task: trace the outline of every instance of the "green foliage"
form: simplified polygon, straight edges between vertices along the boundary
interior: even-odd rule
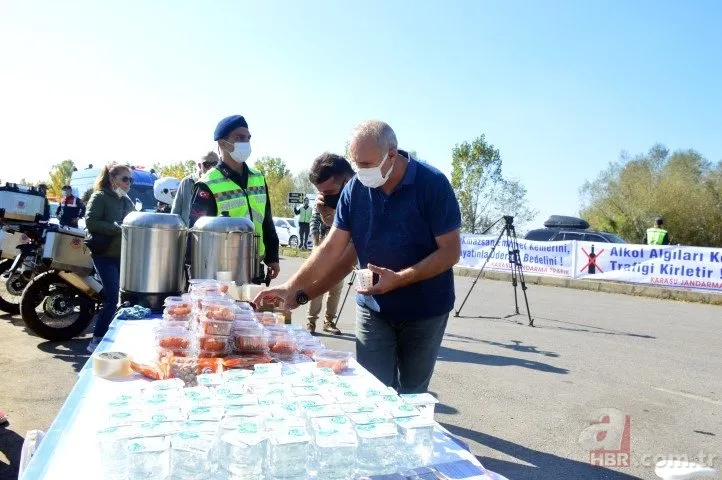
[[[74,169],[74,164],[72,160],[67,159],[52,167],[50,173],[50,179],[48,183],[48,196],[59,198],[61,194],[62,187],[70,184],[71,177]]]
[[[309,169],[305,169],[300,172],[294,177],[294,191],[303,193],[308,194],[312,194],[316,192],[315,186],[311,182],[309,179]]]
[[[158,163],[154,164],[152,168],[155,170],[158,177],[173,177],[181,180],[187,176],[193,174],[197,169],[197,162],[194,160],[186,160],[184,161],[180,161],[164,165]]]
[[[695,150],[679,150],[671,154],[664,146],[657,144],[651,148],[649,152],[631,157],[623,152],[619,161],[612,163],[593,181],[587,181],[580,188],[582,203],[581,215],[595,228],[616,233],[632,243],[640,242],[646,231],[657,216],[662,216],[674,243],[701,246],[722,246],[722,162],[713,165]]]
[[[293,176],[283,160],[277,157],[259,157],[255,163],[255,168],[259,170],[265,177],[269,192],[272,212],[274,216],[283,217],[293,217],[293,209],[288,203],[288,194],[294,190],[295,186]]]
[[[487,141],[483,134],[470,143],[464,142],[455,146],[452,151],[452,174],[451,183],[459,202],[462,216],[462,232],[479,233],[485,230],[503,215],[514,215],[515,225],[520,226],[532,219],[537,213],[528,208],[527,190],[518,180],[504,178],[502,174],[502,160],[499,150]]]

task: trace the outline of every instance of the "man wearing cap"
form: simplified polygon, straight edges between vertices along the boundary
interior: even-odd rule
[[[652,245],[670,245],[670,238],[667,230],[663,228],[664,224],[664,219],[660,217],[655,220],[655,225],[647,230],[644,237],[642,241],[643,244]]]
[[[195,185],[192,197],[189,226],[192,226],[200,216],[216,216],[225,211],[232,217],[248,218],[253,222],[256,234],[259,235],[258,253],[268,267],[270,279],[276,278],[280,271],[279,258],[279,241],[273,221],[268,189],[264,176],[258,171],[248,166],[246,162],[251,153],[250,134],[245,118],[240,115],[232,115],[221,120],[215,129],[214,138],[218,145],[222,161],[203,175]]]
[[[82,201],[73,195],[71,187],[67,185],[62,188],[62,197],[56,210],[55,214],[58,218],[61,226],[67,226],[75,228],[78,228],[78,222],[80,218],[84,217],[85,213],[85,207]]]
[[[196,182],[212,168],[217,166],[219,159],[218,155],[214,152],[210,151],[197,162],[197,172],[193,174],[189,175],[182,179],[173,203],[170,213],[179,215],[183,220],[188,225],[190,218],[190,211],[193,189]]]

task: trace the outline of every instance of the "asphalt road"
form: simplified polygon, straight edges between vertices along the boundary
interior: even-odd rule
[[[708,457],[702,459],[722,471],[722,335],[722,310],[718,307],[530,285],[528,296],[536,327],[528,327],[524,316],[503,317],[514,312],[513,290],[509,283],[482,280],[477,284],[460,317],[450,319],[430,390],[438,397],[437,420],[468,444],[486,467],[513,479],[654,479],[654,462],[672,456],[698,460],[701,452]],[[0,317],[0,366],[4,375],[0,396],[0,408],[10,415],[10,428],[0,429],[0,479],[15,479],[22,439],[28,429],[47,429],[75,382],[76,374],[87,359],[87,339],[55,344],[27,334],[20,319]],[[598,409],[612,409],[629,418],[630,467],[613,468],[591,467],[589,449],[578,440]],[[329,347],[354,351],[353,323],[354,305],[352,294],[339,322],[344,336],[324,339]],[[458,306],[473,279],[456,277]],[[283,278],[300,265],[299,259],[282,260]],[[305,323],[303,307],[294,314],[294,323]]]

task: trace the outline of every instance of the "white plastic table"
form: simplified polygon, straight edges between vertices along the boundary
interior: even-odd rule
[[[105,401],[131,385],[127,384],[150,381],[137,374],[118,380],[106,380],[93,375],[90,359],[79,373],[78,380],[46,434],[38,449],[22,475],[21,480],[66,480],[70,478],[77,480],[102,478],[94,434],[98,429]],[[115,319],[97,351],[122,351],[136,358],[149,357],[154,352],[152,330],[158,323],[158,319],[140,320],[123,320]],[[447,432],[437,432],[434,456],[435,464],[466,459],[476,465],[481,466],[473,454],[468,451],[463,443],[455,439]],[[349,382],[378,387],[382,384],[360,365],[352,360],[349,369],[344,374]],[[507,480],[502,476],[487,470],[485,474],[473,478],[480,480]]]

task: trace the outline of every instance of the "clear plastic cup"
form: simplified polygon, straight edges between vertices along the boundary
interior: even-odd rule
[[[278,478],[298,480],[304,480],[308,478],[308,462],[311,450],[310,448],[312,439],[308,434],[305,428],[296,427],[293,427],[274,432],[270,437],[268,459],[268,475],[272,478]]]
[[[221,453],[220,464],[223,465],[229,475],[227,478],[240,479],[259,479],[264,478],[264,460],[266,456],[266,452],[267,442],[265,436],[260,433],[247,432],[237,429],[221,436]]]
[[[216,463],[213,461],[212,454],[215,438],[213,435],[200,433],[193,431],[183,431],[174,435],[171,439],[171,475],[174,480],[188,480],[207,477],[216,471]]]
[[[129,441],[127,448],[128,452],[127,473],[130,478],[167,478],[170,473],[170,437],[166,436],[164,437],[156,437],[136,438]]]
[[[352,429],[320,427],[315,430],[313,459],[319,478],[328,479],[347,479],[354,478],[355,462],[358,441],[355,433]]]
[[[373,272],[368,269],[360,269],[356,271],[357,287],[360,289],[367,290],[373,286]]]
[[[440,402],[435,397],[428,393],[424,393],[420,394],[405,394],[399,395],[403,400],[416,408],[420,412],[421,416],[428,420],[434,420],[435,408],[436,404]]]
[[[432,462],[434,447],[434,431],[436,424],[433,420],[429,420],[419,416],[412,417],[399,418],[395,420],[399,430],[408,468],[412,468],[430,465]]]
[[[402,462],[400,450],[401,444],[397,427],[394,423],[377,424],[357,425],[355,429],[358,437],[357,460],[357,466],[361,475],[379,475],[393,473]]]

